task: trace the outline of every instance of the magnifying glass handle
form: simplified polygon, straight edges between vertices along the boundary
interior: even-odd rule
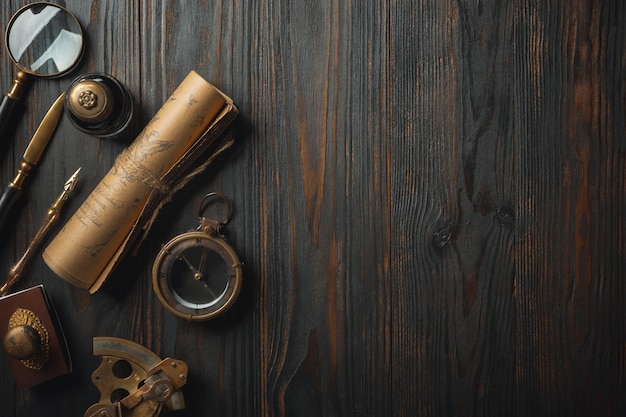
[[[15,118],[23,108],[21,100],[22,96],[28,85],[30,77],[25,72],[19,71],[15,78],[11,89],[7,94],[3,96],[0,102],[0,137],[4,134],[8,124],[11,122],[15,123]]]

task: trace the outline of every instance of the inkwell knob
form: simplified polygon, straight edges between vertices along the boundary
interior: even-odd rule
[[[112,114],[114,107],[114,100],[113,93],[105,84],[91,80],[84,80],[74,85],[69,91],[67,104],[70,111],[76,118],[85,123],[94,124],[105,122]]]

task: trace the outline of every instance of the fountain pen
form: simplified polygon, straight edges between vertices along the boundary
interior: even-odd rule
[[[46,235],[50,230],[59,217],[62,208],[66,201],[74,190],[76,186],[81,168],[78,168],[70,178],[65,182],[63,191],[55,201],[49,208],[45,216],[37,233],[20,259],[9,271],[7,280],[4,285],[0,288],[0,296],[6,295],[12,285],[16,283],[21,277],[28,263]]]
[[[29,143],[23,155],[21,163],[17,173],[14,178],[5,188],[0,200],[0,230],[3,227],[13,207],[21,195],[27,178],[30,173],[38,163],[46,147],[54,132],[63,113],[65,93],[62,93],[56,100],[46,114]]]

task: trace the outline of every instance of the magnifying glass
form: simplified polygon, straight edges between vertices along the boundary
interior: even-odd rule
[[[22,96],[32,76],[52,78],[61,76],[70,71],[78,64],[83,52],[84,40],[82,29],[77,19],[66,9],[56,4],[45,2],[35,2],[27,5],[18,10],[12,17],[7,26],[5,38],[5,44],[8,54],[17,66],[19,70],[14,80],[10,91],[4,95],[0,104],[0,137],[2,136],[10,120],[14,119],[20,107]]]

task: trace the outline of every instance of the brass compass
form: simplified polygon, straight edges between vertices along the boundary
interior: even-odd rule
[[[158,298],[164,307],[176,316],[193,321],[208,320],[221,314],[231,307],[239,293],[242,285],[243,265],[234,249],[221,233],[221,228],[229,222],[231,214],[230,201],[222,194],[214,192],[206,195],[201,202],[198,214],[201,223],[197,229],[178,235],[164,245],[157,255],[152,268],[153,287]],[[226,205],[227,214],[224,220],[209,219],[203,215],[209,204],[219,200]]]

